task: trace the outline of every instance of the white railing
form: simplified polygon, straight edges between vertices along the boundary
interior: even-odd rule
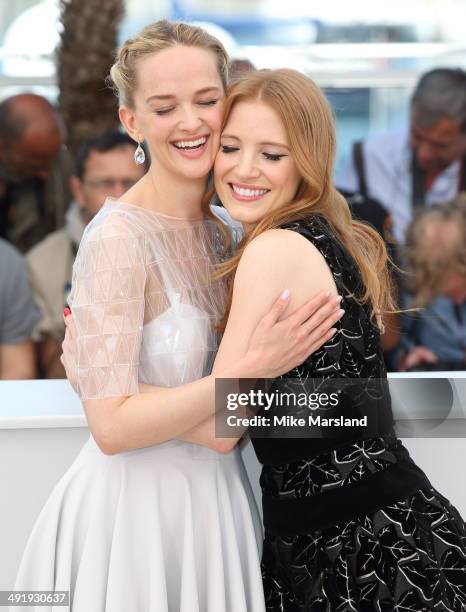
[[[14,577],[27,537],[38,514],[53,487],[70,465],[89,436],[80,401],[66,381],[0,381],[0,566],[0,590],[13,589]],[[452,403],[447,410],[427,400],[425,415],[422,406],[413,407],[411,418],[419,419],[445,416],[444,422],[438,429],[436,438],[409,438],[404,441],[414,459],[424,469],[434,486],[453,503],[466,518],[466,441],[458,429],[459,423],[466,423],[466,373],[441,373],[399,374],[390,376],[392,398],[400,392],[393,386],[401,379],[415,379],[423,386],[423,379],[431,379],[422,390],[429,392],[428,385],[432,384],[432,379],[448,379],[451,391],[448,396]],[[242,449],[244,461],[260,509],[259,476],[260,468],[249,443]],[[395,401],[394,413],[396,418],[406,418],[409,407],[400,407]]]

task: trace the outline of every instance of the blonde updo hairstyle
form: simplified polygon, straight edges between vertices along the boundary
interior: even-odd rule
[[[182,22],[171,22],[167,20],[161,20],[146,27],[137,35],[126,40],[118,52],[116,61],[110,69],[110,83],[118,97],[120,106],[134,107],[133,93],[137,87],[136,74],[136,67],[138,60],[154,53],[179,45],[198,48],[210,51],[215,55],[219,74],[225,90],[228,82],[228,72],[229,60],[226,50],[220,41],[201,28]]]
[[[259,101],[268,105],[278,114],[288,135],[291,153],[302,178],[294,198],[284,206],[268,213],[254,228],[240,245],[235,256],[220,267],[220,275],[228,275],[231,282],[242,254],[247,244],[260,234],[270,229],[278,227],[286,223],[314,215],[320,215],[327,221],[335,235],[353,259],[360,274],[363,286],[361,295],[356,296],[360,303],[370,303],[373,318],[383,330],[381,314],[396,310],[393,285],[387,266],[387,253],[384,241],[376,231],[367,225],[353,219],[346,201],[335,189],[332,179],[336,145],[336,139],[332,112],[321,90],[311,79],[296,71],[289,69],[263,70],[252,72],[233,84],[228,94],[225,108],[224,127],[233,108],[242,101]],[[227,311],[222,326],[226,322],[231,301],[232,291],[231,285]]]

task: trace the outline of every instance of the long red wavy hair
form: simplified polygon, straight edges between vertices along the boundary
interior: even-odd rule
[[[219,276],[230,276],[230,289],[226,312],[221,325],[224,329],[231,305],[233,278],[240,259],[247,244],[263,232],[289,222],[317,214],[325,218],[337,238],[356,263],[364,288],[362,294],[355,297],[362,303],[370,303],[373,317],[382,329],[381,317],[383,313],[396,311],[393,282],[387,267],[388,258],[385,243],[377,232],[367,225],[353,219],[346,200],[334,187],[332,178],[336,146],[336,138],[332,112],[322,91],[311,79],[296,71],[289,69],[254,71],[232,85],[227,96],[223,126],[224,127],[234,106],[243,101],[259,100],[274,109],[281,119],[288,135],[291,152],[302,178],[294,198],[284,206],[267,214],[240,244],[235,255],[219,267]]]

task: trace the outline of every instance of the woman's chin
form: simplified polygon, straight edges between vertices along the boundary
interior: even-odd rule
[[[247,215],[245,215],[243,211],[236,205],[231,205],[230,203],[226,203],[222,200],[221,200],[224,207],[227,211],[231,218],[236,221],[243,223],[248,222]]]
[[[174,164],[175,173],[191,180],[203,179],[207,177],[212,168],[213,162],[210,157],[206,155],[197,160],[181,160],[181,163]]]
[[[238,206],[230,206],[222,202],[223,206],[227,211],[229,215],[233,220],[242,224],[244,233],[246,235],[249,233],[260,220],[261,219],[254,218],[249,214],[245,214],[245,211],[240,209]]]

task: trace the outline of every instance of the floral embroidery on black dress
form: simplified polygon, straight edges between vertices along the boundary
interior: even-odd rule
[[[285,462],[269,461],[273,446],[263,446],[260,440],[253,440],[259,458],[264,464],[260,480],[264,497],[275,509],[275,517],[267,519],[267,506],[264,502],[265,537],[262,563],[267,612],[424,612],[437,611],[466,612],[466,525],[451,503],[435,490],[414,464],[400,441],[391,431],[381,437],[359,441],[321,452],[313,452]],[[293,372],[301,377],[386,378],[378,329],[370,320],[369,309],[357,302],[354,296],[360,293],[361,283],[355,264],[332,234],[323,218],[315,216],[282,227],[300,232],[320,250],[331,270],[346,311],[336,336]],[[361,486],[366,487],[362,508],[376,500],[383,481],[384,494],[392,487],[396,496],[398,483],[380,480],[396,468],[403,475],[406,468],[406,478],[413,473],[413,490],[385,504],[345,516],[345,507]],[[314,526],[310,517],[309,530],[294,529],[294,501],[297,514],[323,504],[330,496],[340,504],[341,518],[327,525]],[[286,530],[279,531],[287,509],[281,510],[280,502],[292,509]],[[312,440],[307,440],[308,448],[312,449]]]

